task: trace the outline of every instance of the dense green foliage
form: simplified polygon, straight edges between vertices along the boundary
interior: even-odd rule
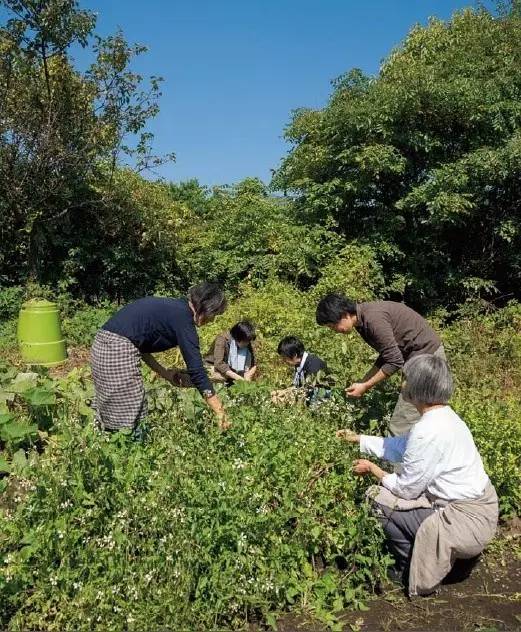
[[[59,380],[3,369],[0,396],[8,405],[0,415],[0,439],[4,447],[0,468],[12,474],[1,483],[6,488],[0,500],[0,624],[15,630],[158,630],[163,628],[199,630],[243,628],[254,619],[273,622],[276,613],[293,605],[335,627],[335,612],[344,607],[360,607],[377,580],[384,575],[387,562],[378,528],[361,499],[369,481],[353,478],[350,465],[356,450],[337,441],[333,431],[342,426],[376,433],[384,427],[396,397],[396,382],[370,392],[362,401],[348,405],[339,397],[315,409],[273,407],[269,395],[271,385],[289,380],[288,368],[276,364],[274,349],[279,332],[296,331],[327,358],[341,385],[371,362],[371,351],[356,336],[342,337],[310,325],[310,306],[305,295],[280,284],[271,288],[274,306],[259,292],[246,293],[214,327],[203,330],[206,341],[244,310],[254,314],[262,334],[258,348],[262,364],[261,383],[235,387],[224,395],[234,428],[221,435],[196,392],[176,390],[161,380],[146,376],[151,402],[148,443],[136,444],[123,435],[109,438],[94,431],[87,401],[93,394],[87,368]],[[499,312],[465,318],[441,330],[459,386],[453,404],[469,425],[500,498],[502,515],[520,513],[521,448],[520,404],[521,310],[514,304]],[[285,318],[276,302],[287,296]]]
[[[307,286],[319,276],[320,270],[335,252],[341,242],[335,234],[319,226],[299,224],[288,199],[269,197],[266,189],[258,179],[247,179],[233,187],[215,188],[211,196],[205,197],[202,205],[194,204],[192,213],[187,217],[179,235],[180,247],[177,252],[180,267],[184,270],[186,279],[197,280],[211,279],[235,291],[240,282],[246,279],[257,286],[268,279],[276,277],[293,282],[298,286]],[[180,195],[179,187],[172,185],[171,190],[175,197]]]
[[[131,291],[149,290],[159,277],[168,277],[169,270],[161,245],[152,235],[163,232],[168,220],[168,197],[157,203],[162,190],[121,169],[126,157],[138,171],[161,161],[151,153],[151,136],[145,129],[146,121],[157,112],[160,79],[152,77],[148,86],[130,68],[133,58],[144,51],[142,47],[128,45],[120,33],[103,39],[93,37],[94,14],[80,9],[76,0],[50,0],[43,2],[32,0],[1,0],[0,7],[8,18],[0,28],[0,227],[0,281],[7,284],[33,281],[66,285],[87,296],[102,294],[116,297],[129,291],[122,278],[141,267]],[[90,47],[94,61],[85,72],[80,72],[71,65],[70,48],[77,45]]]
[[[145,123],[158,111],[159,79],[152,76],[150,92],[132,68],[133,59],[145,49],[128,45],[120,33],[102,40],[94,36],[94,15],[79,8],[76,2],[2,0],[10,18],[0,30],[0,190],[1,230],[0,281],[10,287],[30,280],[64,289],[89,300],[128,300],[146,293],[183,291],[195,281],[211,277],[235,292],[244,280],[257,286],[274,277],[307,289],[319,281],[324,268],[338,252],[350,252],[338,265],[348,265],[359,247],[381,268],[381,291],[425,309],[425,305],[452,307],[467,298],[519,295],[521,285],[520,202],[520,158],[521,20],[517,9],[493,15],[483,9],[458,12],[448,23],[433,19],[426,27],[415,26],[401,45],[388,56],[375,78],[353,69],[337,80],[328,105],[322,110],[298,110],[285,134],[294,145],[274,178],[272,188],[294,193],[297,197],[272,197],[258,180],[250,178],[234,186],[207,190],[195,181],[172,185],[144,180],[138,172],[162,159],[153,155]],[[79,44],[91,49],[93,64],[83,73],[72,67],[70,48]]]
[[[241,627],[247,620],[304,599],[325,621],[333,617],[327,612],[359,603],[366,591],[385,570],[379,532],[363,506],[356,502],[363,490],[350,472],[352,450],[346,450],[333,436],[338,410],[323,411],[319,420],[297,409],[275,412],[269,403],[269,394],[260,389],[232,394],[228,404],[234,418],[234,429],[223,436],[212,425],[199,398],[189,391],[176,398],[169,387],[155,386],[149,445],[130,444],[125,437],[105,438],[80,421],[82,410],[75,410],[74,397],[82,387],[82,379],[71,377],[57,388],[63,395],[56,410],[54,436],[42,458],[18,468],[20,496],[28,495],[16,510],[3,511],[0,546],[4,562],[0,570],[1,620],[17,630],[66,629],[132,630],[159,629],[165,625],[177,630]],[[327,573],[320,572],[327,561]]]
[[[348,240],[364,241],[377,249],[388,282],[404,289],[407,300],[424,305],[426,300],[445,304],[495,288],[504,293],[513,292],[518,295],[521,288],[521,170],[521,20],[517,12],[496,18],[485,10],[466,10],[455,14],[449,22],[432,19],[427,27],[416,26],[383,63],[378,77],[369,77],[354,69],[336,81],[329,104],[322,110],[297,110],[285,136],[295,145],[275,177],[275,187],[296,191],[301,214],[313,222],[334,221]]]

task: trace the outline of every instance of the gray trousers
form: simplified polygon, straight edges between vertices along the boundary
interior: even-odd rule
[[[387,539],[388,546],[396,561],[396,567],[398,571],[405,571],[408,567],[411,559],[415,536],[422,522],[436,510],[429,508],[419,508],[407,510],[396,510],[373,501],[373,513],[382,525]]]
[[[410,403],[405,401],[401,394],[400,394],[389,424],[390,436],[398,436],[407,434],[415,423],[420,419],[420,415],[415,407]],[[443,344],[433,354],[446,360]]]

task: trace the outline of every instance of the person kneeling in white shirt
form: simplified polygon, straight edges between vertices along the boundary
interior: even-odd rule
[[[410,595],[430,594],[450,571],[456,559],[470,559],[478,555],[493,537],[497,526],[498,506],[496,493],[484,469],[483,464],[468,427],[448,404],[453,391],[453,380],[445,359],[432,355],[423,354],[414,357],[405,364],[403,372],[402,396],[419,410],[421,418],[407,435],[387,438],[357,435],[350,430],[338,430],[337,436],[347,441],[360,444],[360,451],[384,460],[402,464],[400,473],[387,473],[374,463],[365,459],[354,461],[354,472],[360,475],[371,474],[380,481],[380,485],[367,491],[376,516],[382,524],[390,549],[396,559],[396,569],[404,582],[408,581]]]

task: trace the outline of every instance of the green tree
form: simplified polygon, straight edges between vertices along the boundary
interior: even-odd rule
[[[115,177],[118,167],[128,161],[138,170],[156,166],[163,160],[153,155],[151,144],[152,138],[146,129],[147,120],[156,114],[160,79],[152,76],[149,86],[144,86],[142,77],[131,71],[132,58],[144,51],[144,47],[128,45],[120,33],[104,39],[95,38],[92,50],[96,58],[88,70],[82,73],[75,69],[70,58],[70,48],[74,45],[86,47],[92,42],[95,19],[93,13],[81,9],[75,0],[0,0],[0,5],[8,15],[0,31],[0,198],[2,253],[0,257],[0,275],[5,283],[20,283],[29,278],[41,282],[54,282],[61,277],[71,253],[84,249],[85,256],[92,252],[93,242],[100,251],[109,246],[104,241],[107,225],[122,211],[118,205],[121,200]],[[103,288],[103,275],[97,284]]]
[[[266,188],[258,179],[249,178],[231,187],[216,187],[210,196],[203,199],[193,186],[175,187],[171,190],[177,200],[183,191],[188,194],[186,206],[192,214],[192,221],[185,222],[179,237],[180,248],[178,252],[178,258],[187,283],[209,278],[224,285],[231,290],[236,290],[240,282],[246,280],[257,286],[263,283],[269,278],[277,278],[290,281],[303,288],[308,287],[320,276],[320,269],[334,253],[339,240],[334,233],[321,226],[312,226],[299,222],[293,211],[293,207],[287,199],[270,197]]]
[[[406,299],[413,302],[460,300],[495,287],[503,293],[521,293],[521,99],[521,20],[515,8],[496,17],[483,9],[458,11],[448,23],[432,18],[426,27],[415,26],[402,44],[386,58],[377,77],[368,77],[356,69],[337,80],[329,103],[322,111],[298,110],[285,134],[294,145],[276,175],[272,186],[297,192],[300,211],[312,221],[333,220],[348,239],[371,244],[377,248],[388,282],[406,286]]]

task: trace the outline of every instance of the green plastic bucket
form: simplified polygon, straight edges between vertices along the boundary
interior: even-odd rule
[[[21,354],[24,361],[30,364],[48,366],[58,365],[67,358],[66,346],[61,330],[59,312],[56,304],[45,300],[32,300],[23,304],[19,314],[18,327],[18,341]]]

